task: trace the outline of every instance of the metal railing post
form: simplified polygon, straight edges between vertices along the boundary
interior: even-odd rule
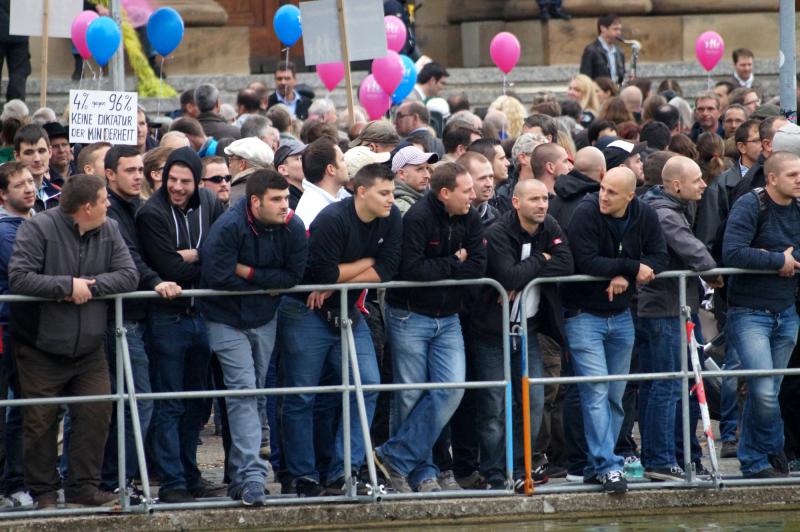
[[[342,416],[343,438],[343,459],[345,484],[347,487],[346,494],[349,496],[354,496],[351,475],[352,471],[351,454],[351,433],[349,394],[349,358],[348,351],[349,347],[347,338],[345,320],[349,320],[349,316],[347,300],[347,289],[343,287],[340,291],[340,324],[341,356],[341,363],[342,385],[344,388],[342,392]]]
[[[121,339],[125,334],[122,305],[124,300],[117,295],[114,299],[116,342],[115,358],[116,366],[116,393],[118,397],[116,401],[117,413],[117,444],[118,482],[120,499],[123,510],[127,510],[129,506],[129,499],[126,488],[125,424],[125,414],[124,410],[125,404],[124,368],[123,355],[121,347]]]
[[[681,414],[682,424],[684,466],[685,482],[692,483],[695,479],[691,454],[690,435],[689,381],[688,358],[688,341],[685,328],[686,324],[686,320],[691,320],[691,309],[687,306],[686,291],[686,276],[682,274],[678,277],[679,295],[679,303],[681,320],[680,335],[680,349],[681,355],[680,360],[682,377],[681,382],[682,404]]]
[[[511,368],[510,356],[511,352],[511,345],[510,306],[508,294],[503,288],[499,292],[502,299],[503,361],[505,388],[505,430],[506,440],[505,444],[506,448],[506,479],[507,489],[513,490],[514,485],[513,470],[514,464],[513,419],[512,409],[513,405],[513,394]],[[525,302],[523,290],[521,302],[522,305]]]

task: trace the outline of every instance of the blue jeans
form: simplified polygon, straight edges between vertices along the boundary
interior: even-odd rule
[[[798,318],[794,304],[784,311],[777,313],[740,307],[730,307],[728,311],[727,332],[728,340],[739,355],[743,369],[785,369],[797,339],[798,331]],[[783,453],[784,442],[783,423],[778,398],[782,376],[769,377],[747,377],[748,391],[743,410],[740,437],[737,453],[743,475],[755,473],[770,467],[769,456]]]
[[[478,434],[481,474],[492,483],[505,479],[505,401],[506,391],[502,388],[475,389],[476,394],[474,427]],[[504,379],[503,349],[502,338],[474,334],[472,338],[472,350],[470,354],[475,379],[479,381],[498,381]],[[513,474],[516,479],[524,477],[524,455],[521,377],[522,371],[522,353],[520,347],[511,350],[512,408],[514,447]],[[541,426],[544,404],[544,385],[531,386],[530,402],[531,436],[530,444],[532,449]],[[529,377],[540,378],[544,373],[537,335],[535,331],[529,330],[528,351]]]
[[[208,321],[207,325],[210,348],[216,355],[222,368],[226,389],[231,390],[255,389],[264,385],[267,370],[275,342],[277,320],[273,319],[266,324],[254,329],[238,329],[222,323]],[[259,455],[262,431],[258,397],[227,397],[225,401],[227,410],[231,439],[228,474],[230,479],[229,494],[237,497],[245,483],[253,481],[264,484],[268,473],[266,462]]]
[[[736,441],[739,422],[738,393],[738,377],[724,377],[721,379],[720,408],[720,419],[719,428],[721,441]],[[741,363],[738,354],[729,341],[727,341],[725,347],[724,370],[737,370],[741,369]]]
[[[203,390],[207,388],[211,354],[204,321],[199,315],[178,314],[169,309],[153,308],[148,317],[148,352],[153,370],[151,384],[154,392],[171,392]],[[189,489],[196,488],[201,480],[196,458],[198,440],[206,408],[203,399],[171,399],[160,401],[153,418],[152,429],[155,433],[154,453],[160,477],[162,490]]]
[[[318,386],[326,360],[341,384],[341,343],[340,334],[332,329],[316,312],[294,297],[286,296],[282,300],[278,313],[284,382],[287,387]],[[288,474],[294,478],[306,478],[317,481],[321,478],[315,464],[313,410],[316,393],[286,395],[284,399],[282,412],[283,450]],[[363,385],[379,384],[380,376],[374,349],[366,322],[362,318],[353,330],[358,367]],[[351,466],[358,470],[365,460],[365,448],[355,394],[350,394],[350,414]],[[343,428],[341,420],[337,428],[335,441],[325,442],[336,450],[326,478],[331,482],[344,477],[343,440]],[[364,398],[368,422],[371,424],[378,392],[364,392]]]
[[[634,340],[634,329],[630,310],[612,316],[602,317],[583,312],[565,320],[565,330],[576,376],[599,376],[628,374]],[[624,458],[613,453],[624,417],[622,399],[626,385],[625,381],[597,383],[581,383],[578,387],[580,394],[584,427],[588,448],[588,462],[584,472],[584,478],[590,478],[610,472],[623,470]]]
[[[458,314],[435,318],[386,305],[386,328],[388,340],[391,345],[394,383],[464,382],[466,373],[464,343]],[[408,477],[409,482],[413,487],[427,479],[436,478],[439,471],[433,462],[432,449],[443,428],[448,422],[459,405],[464,393],[464,389],[439,389],[435,390],[407,390],[394,393],[390,422],[391,438],[379,448],[378,454],[389,462],[396,471]]]
[[[681,381],[672,379],[650,381],[646,397],[646,404],[642,405],[643,416],[639,420],[642,427],[642,450],[641,461],[645,468],[667,468],[677,465],[675,443],[676,407],[680,399],[681,391]],[[655,373],[681,371],[681,351],[680,346],[682,330],[681,324],[682,320],[678,317],[652,318],[640,317],[637,331],[639,332],[639,359],[642,368]]]
[[[131,364],[135,393],[151,393],[149,370],[149,362],[144,342],[144,331],[145,323],[140,321],[124,321],[123,326],[126,330],[126,335]],[[116,404],[112,411],[112,420],[106,445],[102,473],[102,488],[111,491],[118,487],[118,454]],[[125,442],[126,478],[131,479],[135,477],[139,466],[137,456],[130,410],[126,401],[125,410]],[[106,350],[108,358],[112,393],[117,393],[116,386],[116,336],[115,327],[112,323],[106,331]],[[153,401],[139,400],[137,406],[142,437],[146,438],[153,412]]]

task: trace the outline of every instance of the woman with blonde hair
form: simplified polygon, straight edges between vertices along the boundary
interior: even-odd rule
[[[584,111],[589,111],[596,115],[600,109],[600,105],[595,84],[589,77],[583,74],[578,74],[570,80],[567,90],[567,97],[571,99],[579,102]]]
[[[521,134],[524,121],[527,116],[527,113],[522,103],[516,98],[511,96],[503,95],[494,100],[489,107],[489,111],[496,110],[504,113],[507,120],[507,131],[505,132],[508,138],[516,138]]]

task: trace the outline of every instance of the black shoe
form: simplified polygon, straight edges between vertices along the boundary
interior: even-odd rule
[[[584,477],[583,482],[584,484],[595,485],[599,485],[603,484],[603,482],[600,477],[596,476],[592,476],[594,477]]]
[[[565,478],[567,474],[567,468],[554,464],[548,464],[545,471],[546,475],[550,478]]]
[[[486,490],[507,490],[506,480],[505,478],[495,478],[487,481]]]
[[[196,502],[195,497],[187,489],[175,489],[173,490],[160,490],[159,492],[158,501],[162,503],[183,503]]]
[[[606,493],[613,495],[624,494],[628,490],[626,481],[622,471],[611,471],[603,476],[603,488]]]
[[[761,470],[753,473],[743,474],[742,477],[746,479],[763,479],[782,478],[787,475],[783,475],[770,466],[766,468]]]
[[[782,452],[779,454],[768,454],[768,460],[774,470],[781,476],[788,476],[790,472],[789,462],[785,454]]]
[[[194,498],[199,498],[223,497],[227,495],[227,488],[225,485],[215,484],[201,477],[197,486],[192,487],[188,490]]]
[[[347,493],[347,488],[344,477],[341,477],[335,481],[328,484],[324,490],[329,494],[339,491],[343,495]],[[366,483],[356,476],[354,477],[356,485],[356,495],[361,496],[366,496],[370,494],[370,491]]]
[[[322,486],[315,480],[304,478],[299,478],[294,481],[296,495],[303,497],[341,496],[345,494],[345,492],[332,486],[326,488]]]
[[[74,54],[74,60],[75,64],[73,73],[72,74],[71,79],[78,82],[81,78],[83,67],[83,60],[80,55]]]
[[[664,468],[645,468],[644,476],[655,481],[684,481],[684,473],[681,467],[675,465],[675,466]]]
[[[532,471],[531,475],[534,485],[546,484],[549,480],[547,473],[547,464],[546,462],[536,468]]]
[[[548,9],[544,9],[540,11],[540,22],[543,23],[548,23],[551,17],[550,12]]]
[[[569,20],[573,17],[561,8],[557,8],[551,6],[549,10],[549,15],[553,18],[558,19]]]

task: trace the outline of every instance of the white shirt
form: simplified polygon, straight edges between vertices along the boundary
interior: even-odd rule
[[[343,186],[339,191],[336,196],[333,196],[323,189],[305,179],[302,181],[303,187],[303,193],[300,200],[296,206],[295,213],[304,223],[307,230],[309,229],[311,224],[320,212],[326,207],[331,204],[351,196],[350,194]]]
[[[740,87],[752,88],[752,87],[754,80],[754,75],[751,73],[750,77],[748,79],[744,80],[743,79],[739,77],[738,73],[734,72],[733,76],[737,82],[738,82]]]

